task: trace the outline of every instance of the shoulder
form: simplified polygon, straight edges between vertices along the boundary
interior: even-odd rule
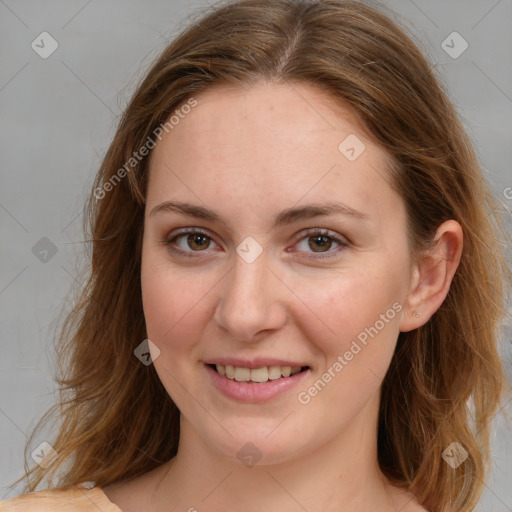
[[[430,512],[429,510],[420,504],[415,495],[410,492],[405,490],[398,486],[390,485],[388,489],[392,498],[393,503],[400,512]]]
[[[98,512],[99,509],[103,512],[120,512],[119,508],[109,501],[103,492],[99,487],[94,487],[90,489],[80,486],[76,486],[67,490],[45,490],[35,491],[25,494],[0,502],[0,512]]]

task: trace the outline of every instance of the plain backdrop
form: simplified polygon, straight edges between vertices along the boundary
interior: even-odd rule
[[[0,0],[0,143],[1,165],[0,200],[0,293],[1,307],[0,336],[0,500],[19,494],[19,487],[9,491],[5,486],[23,473],[23,448],[29,432],[56,397],[56,386],[53,380],[53,325],[62,309],[71,302],[70,289],[76,282],[82,250],[81,210],[94,175],[111,140],[123,110],[143,73],[188,17],[208,6],[206,2],[178,0],[66,0]],[[473,141],[487,178],[508,207],[512,206],[512,76],[512,0],[445,0],[427,1],[395,0],[384,3],[412,30],[443,79]],[[492,444],[493,472],[482,501],[481,510],[497,512],[512,511],[512,436],[499,413],[495,419]],[[510,329],[501,349],[511,377]]]

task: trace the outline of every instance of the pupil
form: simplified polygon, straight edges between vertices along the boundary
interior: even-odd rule
[[[330,239],[330,237],[322,235],[318,236],[311,237],[314,241],[314,243],[319,245],[322,248],[330,248],[330,247],[332,243]],[[321,252],[323,251],[319,251],[310,243],[309,245],[312,250],[316,252]]]

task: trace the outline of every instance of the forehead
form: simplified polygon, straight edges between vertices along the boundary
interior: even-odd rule
[[[327,94],[318,87],[302,83],[291,83],[281,84],[261,82],[255,85],[238,88],[219,86],[209,89],[195,97],[198,105],[187,114],[180,116],[179,125],[174,126],[171,132],[178,145],[187,142],[187,146],[224,146],[234,140],[238,143],[249,142],[247,135],[254,142],[250,146],[263,142],[273,146],[278,146],[287,143],[294,146],[311,147],[326,146],[345,133],[357,132],[360,138],[368,137],[364,125],[349,105]],[[328,132],[334,137],[325,137]]]
[[[181,195],[210,202],[230,198],[251,207],[277,202],[283,206],[291,206],[304,198],[317,202],[325,198],[342,200],[349,197],[354,208],[361,209],[371,201],[377,210],[386,208],[388,201],[398,199],[390,187],[386,169],[390,158],[370,139],[363,125],[349,106],[335,100],[320,89],[307,84],[279,84],[261,83],[244,89],[215,87],[195,97],[197,104],[189,113],[181,115],[179,120],[157,145],[152,154],[148,195],[149,202],[164,201]]]

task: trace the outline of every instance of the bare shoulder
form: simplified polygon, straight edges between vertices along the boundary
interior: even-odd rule
[[[96,505],[102,501],[100,492],[96,490],[79,489],[78,486],[68,490],[56,489],[39,490],[13,497],[7,500],[0,502],[0,512],[54,512],[57,510],[60,512],[88,512],[92,510],[96,510]]]
[[[111,484],[102,488],[102,490],[109,500],[124,512],[128,512],[144,510],[149,502],[150,496],[160,477],[165,470],[164,466],[161,467],[135,478]]]
[[[111,502],[120,508],[124,512],[129,512],[132,510],[143,510],[141,506],[145,499],[143,495],[144,490],[141,485],[140,477],[136,479],[111,484],[102,488],[102,490],[109,500]]]
[[[415,495],[398,487],[391,486],[391,493],[393,500],[397,507],[400,512],[430,512],[427,508],[423,507],[418,501]]]

